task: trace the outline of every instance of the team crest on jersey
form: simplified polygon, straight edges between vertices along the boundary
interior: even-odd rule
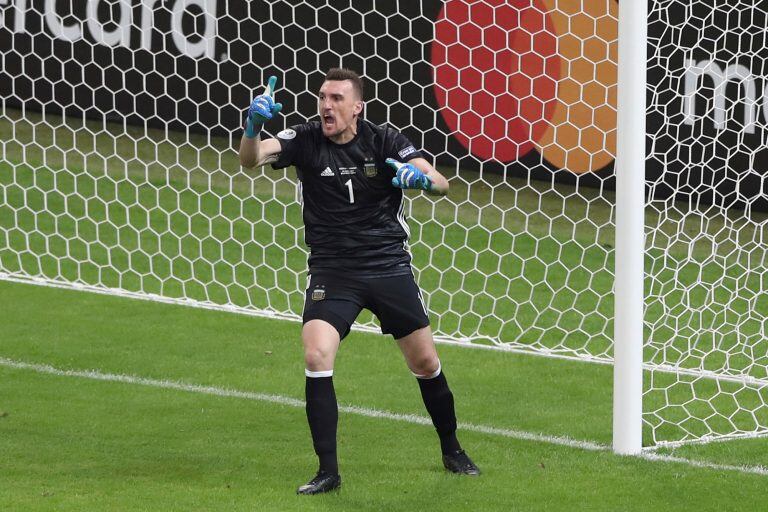
[[[289,140],[295,138],[296,134],[295,130],[288,128],[290,129],[285,129],[281,131],[277,134],[277,137],[285,140]]]
[[[326,295],[326,291],[324,287],[316,287],[312,292],[312,300],[315,301],[321,301],[325,299]]]
[[[377,174],[377,170],[375,162],[372,159],[366,158],[364,165],[364,175],[368,178],[374,178]]]

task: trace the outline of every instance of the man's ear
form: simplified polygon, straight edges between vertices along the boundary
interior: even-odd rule
[[[362,112],[364,108],[364,103],[362,100],[358,100],[355,102],[354,109],[354,114],[359,116]]]

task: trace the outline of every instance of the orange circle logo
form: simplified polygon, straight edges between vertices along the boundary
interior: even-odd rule
[[[611,162],[615,154],[618,5],[616,0],[605,2],[583,2],[579,0],[487,0],[483,2],[448,0],[437,18],[431,58],[435,70],[434,89],[441,115],[459,142],[471,153],[481,159],[492,159],[505,163],[515,161],[535,149],[553,166],[579,173],[598,170]]]

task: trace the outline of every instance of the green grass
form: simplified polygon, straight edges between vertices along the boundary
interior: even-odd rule
[[[485,472],[479,479],[456,478],[440,469],[437,440],[431,427],[341,414],[339,444],[344,486],[339,494],[310,498],[294,496],[295,487],[310,476],[315,466],[303,409],[268,403],[0,367],[0,451],[3,455],[0,489],[4,511],[265,510],[629,510],[735,510],[753,508],[762,498],[767,477],[630,458],[472,432],[459,433],[464,444]],[[100,371],[302,398],[304,381],[298,324],[293,323],[1,281],[0,357],[69,369]],[[439,352],[456,397],[460,420],[478,424],[610,443],[611,367],[442,345]],[[354,332],[344,343],[337,362],[335,381],[340,403],[409,414],[424,414],[416,385],[392,342],[378,335]],[[768,456],[763,440],[682,448],[675,453],[715,463],[766,464]]]
[[[174,134],[76,121],[49,126],[37,115],[8,111],[0,129],[5,145],[5,162],[0,163],[0,265],[8,271],[118,288],[296,314],[301,310],[306,257],[300,208],[296,200],[294,171],[242,172],[235,153],[224,140]],[[601,196],[583,197],[565,189],[536,190],[519,180],[505,183],[497,175],[453,175],[450,201],[415,196],[411,204],[412,248],[422,286],[431,309],[443,312],[434,322],[439,333],[456,337],[496,339],[563,350],[607,356],[612,284],[610,254],[610,204]]]
[[[297,316],[302,308],[306,261],[301,214],[296,198],[294,169],[243,171],[229,140],[56,117],[5,109],[0,121],[0,271],[49,279],[271,311]],[[590,189],[442,168],[451,181],[451,197],[436,200],[416,193],[409,204],[414,260],[437,333],[485,344],[501,342],[520,348],[610,359],[613,330],[613,193]],[[768,379],[768,342],[765,338],[768,279],[766,246],[759,242],[768,238],[766,215],[756,214],[747,219],[742,212],[694,211],[680,204],[648,207],[646,361]],[[754,430],[768,424],[765,392],[758,388],[657,374],[646,397],[646,418],[654,440],[672,440],[707,434]],[[376,325],[367,311],[359,320],[366,325]]]

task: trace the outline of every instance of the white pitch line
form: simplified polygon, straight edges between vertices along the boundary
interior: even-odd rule
[[[304,400],[278,395],[243,391],[128,375],[105,373],[95,370],[64,370],[45,364],[31,363],[0,357],[0,366],[39,373],[68,377],[77,377],[95,380],[130,384],[224,397],[238,398],[264,402],[293,407],[303,408],[305,404]],[[591,451],[609,451],[608,445],[561,436],[554,436],[466,423],[459,423],[460,430],[527,441],[538,442]],[[677,463],[699,468],[736,472],[768,476],[768,468],[761,466],[743,466],[720,464],[649,452],[644,452],[634,457],[654,462]],[[396,413],[361,407],[339,405],[340,412],[371,418],[381,418],[413,424],[432,426],[431,420],[423,416]]]
[[[676,463],[681,463],[695,467],[717,470],[728,471],[734,471],[765,476],[768,476],[768,469],[764,466],[749,466],[745,465],[741,466],[712,463],[712,462],[684,458],[675,456],[658,454],[654,452],[644,452],[637,457],[650,461],[658,461]]]
[[[260,309],[254,309],[191,299],[167,297],[146,292],[134,292],[85,284],[54,280],[38,277],[10,273],[0,272],[0,281],[34,285],[58,289],[82,291],[104,295],[218,311],[265,318],[301,322],[301,317],[295,314],[281,313]],[[489,345],[474,343],[472,338],[435,335],[434,339],[438,343],[476,349],[497,351],[530,356],[592,364],[613,365],[613,360],[608,357],[563,353],[543,348],[534,348],[524,345],[512,345],[505,343]],[[768,386],[768,380],[744,375],[728,375],[709,370],[688,369],[673,365],[645,363],[642,368],[646,371],[657,371],[674,374],[729,382],[762,388]],[[355,324],[350,328],[355,331],[375,333],[381,333],[375,326]],[[489,338],[481,337],[476,340]]]

